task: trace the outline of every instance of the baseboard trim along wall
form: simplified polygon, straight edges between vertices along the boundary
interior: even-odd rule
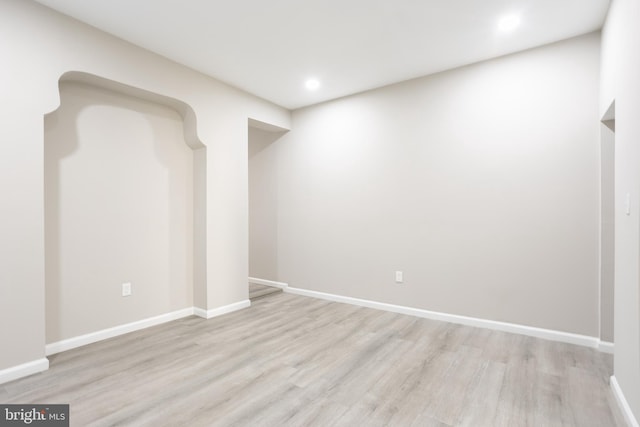
[[[596,349],[606,352],[613,352],[613,344],[602,342],[597,338],[588,336],[516,324],[463,316],[431,311],[361,299],[297,288],[287,287],[283,290],[289,293],[343,303],[398,313],[435,320],[513,333],[559,342],[573,344]]]
[[[193,315],[208,319],[249,307],[251,304],[249,299],[209,310],[191,307],[157,316],[102,330],[68,339],[45,345],[45,354],[48,356],[100,341],[186,317]],[[49,367],[49,360],[45,358],[2,370],[0,370],[0,384],[22,378],[39,372],[46,371]]]
[[[614,343],[603,341],[599,341],[598,348],[599,351],[605,353],[610,354],[614,354]]]
[[[209,310],[205,310],[200,308],[194,308],[194,314],[198,316],[203,318],[208,319],[230,313],[245,308],[250,307],[251,303],[249,299],[247,299],[242,301],[224,306]]]
[[[190,307],[184,309],[149,318],[110,328],[109,328],[46,345],[45,352],[47,356],[65,351],[103,340],[150,327],[189,316],[194,314],[194,308]]]
[[[72,349],[103,340],[150,327],[182,318],[192,315],[196,315],[203,318],[208,319],[242,309],[250,306],[250,302],[248,299],[239,302],[209,310],[205,310],[200,308],[191,307],[138,321],[94,332],[84,335],[45,345],[45,353],[47,356]]]
[[[288,286],[288,284],[281,282],[274,281],[262,279],[251,277],[249,277],[248,280],[251,283],[263,285],[268,286],[277,287],[282,289],[286,289]]]
[[[631,409],[619,385],[615,376],[611,376],[610,381],[610,386],[611,388],[617,403],[627,423],[631,427],[640,427],[640,426]]]
[[[2,370],[0,370],[0,384],[2,384],[21,378],[41,372],[48,370],[49,366],[49,360],[45,358],[44,358]]]

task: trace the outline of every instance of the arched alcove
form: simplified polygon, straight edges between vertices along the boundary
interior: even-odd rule
[[[45,116],[45,255],[46,343],[50,344],[113,327],[192,307],[205,297],[205,204],[206,149],[197,136],[195,114],[189,106],[181,102],[84,73],[71,72],[59,80],[60,108]],[[122,283],[132,283],[132,296],[122,297]]]

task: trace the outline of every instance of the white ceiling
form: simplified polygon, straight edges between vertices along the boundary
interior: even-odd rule
[[[282,106],[292,109],[468,64],[587,33],[601,28],[610,0],[179,0],[36,0],[42,4]],[[499,33],[496,22],[506,13],[521,14],[521,26],[509,34]],[[311,76],[321,81],[321,88],[311,93],[303,84]]]

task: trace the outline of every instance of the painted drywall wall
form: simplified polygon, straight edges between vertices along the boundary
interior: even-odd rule
[[[281,132],[268,131],[254,127],[249,127],[248,149],[249,161],[249,273],[250,277],[277,281],[277,260],[278,192],[277,175],[278,167],[277,152],[274,142],[282,136]]]
[[[279,175],[278,278],[290,286],[447,313],[508,322],[592,336],[599,334],[599,121],[598,117],[599,33],[595,33],[548,46],[295,111],[292,131],[277,141]],[[404,284],[393,283],[395,270],[404,271]]]
[[[636,419],[640,420],[640,212],[640,78],[640,26],[640,2],[633,0],[613,0],[603,31],[602,40],[602,72],[600,114],[604,114],[615,99],[615,294],[614,298],[615,326],[614,374]],[[628,194],[630,202],[630,215],[626,214],[625,202]]]
[[[64,83],[60,85],[61,107],[45,117],[44,165],[45,175],[45,235],[46,339],[51,343],[193,306],[193,207],[194,185],[193,150],[185,143],[182,117],[170,108],[87,85]],[[132,296],[122,297],[121,284],[131,282]]]
[[[27,0],[2,0],[0,17],[0,61],[7,66],[0,67],[0,115],[4,123],[0,129],[0,191],[4,198],[0,217],[0,325],[20,325],[19,329],[0,327],[0,342],[4,343],[0,357],[0,370],[43,358],[45,351],[44,192],[43,116],[57,109],[59,102],[58,79],[70,71],[83,72],[185,103],[194,111],[196,134],[205,147],[206,174],[206,200],[197,202],[205,205],[204,244],[198,235],[194,246],[205,245],[204,260],[195,260],[207,269],[196,277],[196,299],[206,304],[200,308],[211,309],[247,299],[248,249],[248,212],[247,119],[251,118],[287,129],[291,123],[288,111],[76,21]]]

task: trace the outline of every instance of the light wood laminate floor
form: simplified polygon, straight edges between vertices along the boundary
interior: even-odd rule
[[[281,293],[282,289],[277,287],[262,285],[261,284],[249,283],[249,298],[252,302],[257,299],[265,297],[270,296],[276,293]]]
[[[0,387],[0,399],[8,403],[70,403],[72,426],[476,426],[624,426],[607,385],[611,369],[611,357],[590,349],[511,334],[451,324],[282,293],[254,301],[251,308],[209,320],[190,317],[52,356],[50,370]]]

